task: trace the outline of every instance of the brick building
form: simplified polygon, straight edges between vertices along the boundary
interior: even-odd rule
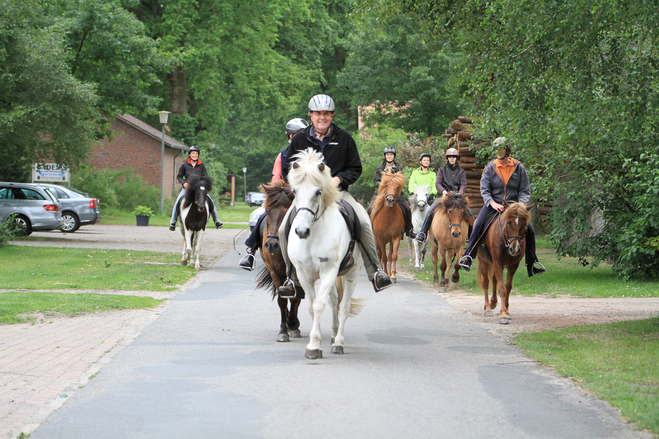
[[[161,171],[161,152],[162,132],[128,114],[119,116],[111,122],[111,128],[115,133],[113,140],[104,139],[92,148],[92,157],[87,163],[99,169],[107,168],[116,169],[131,167],[149,184],[160,187]],[[164,180],[163,191],[164,197],[171,197],[175,187],[176,175],[180,166],[186,158],[189,147],[165,134]]]

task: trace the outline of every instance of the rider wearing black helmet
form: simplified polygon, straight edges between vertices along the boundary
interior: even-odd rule
[[[194,175],[202,177],[208,175],[204,164],[199,159],[200,148],[193,146],[189,148],[188,159],[181,166],[177,175],[177,180],[183,186],[174,205],[169,230],[174,232],[176,225],[180,201],[184,194],[187,187],[186,179]],[[219,219],[215,206],[210,194],[207,194],[207,200],[209,204],[209,209],[214,221],[216,228],[220,228],[224,225]]]
[[[388,146],[384,148],[383,156],[384,155],[382,163],[376,168],[374,178],[374,185],[376,194],[382,178],[382,172],[398,173],[402,171],[401,167],[395,160],[396,154],[396,150],[393,146]]]
[[[256,225],[252,230],[250,236],[246,239],[245,243],[247,247],[245,256],[239,261],[239,266],[245,270],[252,271],[255,265],[255,254],[261,244],[261,234],[260,232],[261,224],[267,213],[264,211],[257,221]],[[289,144],[294,136],[309,125],[306,120],[299,118],[294,118],[287,123],[285,129]],[[273,174],[272,181],[276,181],[281,178],[282,170],[282,162],[285,162],[286,157],[285,153],[288,149],[283,149],[278,155],[274,163],[272,174]]]

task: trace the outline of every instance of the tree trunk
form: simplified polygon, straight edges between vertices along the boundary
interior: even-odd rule
[[[187,86],[186,75],[181,66],[177,66],[170,74],[169,79],[171,86],[171,113],[180,115],[186,113],[187,97]]]

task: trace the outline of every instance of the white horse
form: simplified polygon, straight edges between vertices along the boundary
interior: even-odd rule
[[[212,189],[210,177],[201,177],[193,176],[186,180],[188,184],[184,197],[179,206],[181,230],[184,240],[181,264],[186,265],[190,263],[194,260],[196,270],[200,270],[200,254],[201,244],[210,213],[207,198],[207,193]]]
[[[354,264],[342,273],[342,278],[338,277],[340,265],[350,246],[351,234],[338,207],[337,201],[342,197],[331,179],[330,169],[323,164],[323,155],[310,148],[294,156],[297,160],[288,175],[289,184],[295,192],[295,199],[293,205],[297,212],[291,226],[291,232],[288,238],[287,252],[290,261],[295,267],[300,284],[309,296],[309,310],[312,317],[312,327],[305,355],[309,359],[322,358],[321,341],[320,318],[327,304],[331,307],[333,318],[332,328],[333,332],[331,353],[343,354],[345,322],[348,316],[358,314],[362,306],[362,300],[352,297],[363,261],[358,245],[354,245],[353,256]]]
[[[412,213],[412,224],[414,233],[419,233],[429,206],[428,199],[429,185],[415,185],[415,192],[409,196],[409,202]],[[426,242],[420,243],[415,239],[408,238],[408,247],[410,255],[410,266],[414,265],[416,270],[422,269],[426,250]]]

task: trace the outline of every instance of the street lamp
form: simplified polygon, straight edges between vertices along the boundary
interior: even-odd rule
[[[243,167],[244,179],[244,197],[245,203],[247,203],[247,199],[246,182],[246,174],[247,168],[245,167]]]
[[[159,111],[159,117],[162,128],[161,156],[161,172],[160,205],[160,215],[163,215],[163,199],[164,177],[164,156],[165,134],[165,124],[167,123],[170,112],[166,111]]]

